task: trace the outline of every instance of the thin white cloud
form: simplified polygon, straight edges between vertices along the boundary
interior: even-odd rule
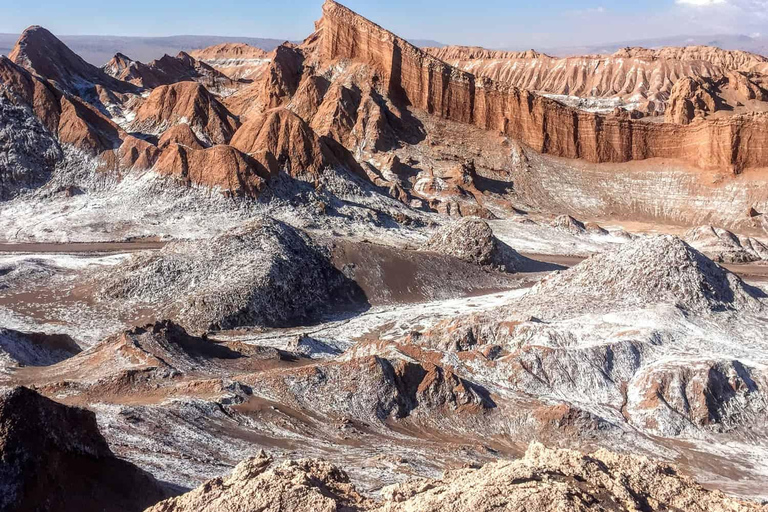
[[[710,6],[722,4],[726,4],[726,0],[676,0],[677,4],[685,5],[700,6]]]

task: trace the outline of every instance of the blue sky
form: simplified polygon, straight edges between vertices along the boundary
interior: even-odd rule
[[[545,47],[588,44],[675,35],[743,34],[750,35],[768,33],[768,0],[594,0],[505,1],[499,0],[474,1],[458,0],[348,0],[342,3],[404,37],[438,40],[449,44],[476,44],[491,47]],[[40,24],[61,35],[92,34],[156,36],[166,35],[193,34],[301,39],[312,31],[313,23],[320,15],[321,0],[268,1],[264,0],[134,0],[127,2],[106,0],[0,0],[0,32],[15,33],[32,24]]]

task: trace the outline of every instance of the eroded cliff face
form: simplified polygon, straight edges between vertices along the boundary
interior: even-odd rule
[[[732,72],[750,72],[765,73],[768,69],[768,59],[748,52],[722,50],[716,47],[698,46],[659,49],[625,48],[611,55],[588,55],[559,58],[533,51],[519,52],[496,51],[477,47],[450,46],[442,48],[426,48],[427,52],[451,65],[480,77],[488,78],[524,89],[557,95],[585,98],[615,99],[614,106],[620,105],[650,114],[664,113],[673,85],[683,78],[717,77]]]
[[[620,115],[600,115],[576,110],[536,94],[461,71],[428,54],[332,0],[323,5],[323,17],[317,24],[319,53],[324,64],[347,60],[366,63],[380,73],[390,95],[418,108],[450,120],[474,125],[486,130],[498,131],[519,140],[539,152],[573,159],[581,158],[591,162],[622,162],[658,157],[675,158],[702,168],[730,168],[737,172],[747,167],[762,167],[768,159],[768,117],[757,114],[739,116],[726,120],[707,120],[684,126],[645,123]]]

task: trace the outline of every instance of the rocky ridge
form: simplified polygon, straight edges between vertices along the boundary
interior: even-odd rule
[[[620,115],[599,115],[568,108],[550,99],[510,85],[475,76],[452,67],[426,53],[332,0],[328,0],[323,7],[324,16],[317,25],[318,50],[322,61],[327,65],[347,59],[368,64],[379,72],[390,96],[406,102],[414,107],[449,120],[469,124],[516,138],[536,151],[566,158],[579,158],[592,162],[622,162],[652,158],[675,158],[694,166],[736,170],[760,165],[765,158],[758,142],[768,117],[758,114],[740,116],[726,120],[704,121],[688,127],[637,122]],[[748,139],[755,145],[747,149],[739,146]],[[673,148],[667,143],[671,140],[679,141]]]
[[[448,471],[442,479],[421,479],[386,488],[379,502],[362,497],[350,483],[346,474],[340,469],[321,461],[303,460],[277,464],[264,454],[241,463],[228,478],[216,479],[187,494],[162,502],[146,512],[182,512],[205,509],[211,512],[245,510],[255,506],[264,511],[283,510],[284,505],[294,510],[403,512],[454,511],[474,510],[481,512],[523,510],[608,510],[625,511],[638,510],[659,511],[670,510],[740,512],[765,510],[765,506],[738,500],[702,488],[689,478],[679,475],[674,467],[653,462],[643,457],[619,455],[603,450],[588,455],[568,450],[550,450],[539,444],[532,444],[520,460],[495,462],[480,468],[468,468]]]
[[[521,52],[505,52],[473,47],[450,46],[442,48],[426,48],[430,54],[458,68],[476,75],[511,84],[521,88],[564,97],[597,98],[616,101],[604,104],[607,110],[618,107],[641,111],[652,115],[665,113],[673,88],[682,78],[705,79],[736,73],[757,73],[763,75],[768,71],[768,63],[764,57],[746,52],[722,50],[714,47],[693,46],[680,48],[664,48],[656,50],[640,48],[625,48],[611,55],[591,55],[557,58],[533,51]]]
[[[129,463],[115,457],[97,428],[96,419],[92,412],[77,408],[71,408],[52,401],[26,388],[19,387],[0,391],[0,451],[2,458],[0,465],[0,506],[5,510],[76,511],[80,510],[139,511],[172,494],[151,476]]]
[[[118,269],[110,269],[99,294],[104,299],[115,299],[163,308],[157,312],[159,319],[172,318],[193,331],[234,328],[241,326],[287,326],[316,317],[333,306],[339,308],[364,299],[356,295],[356,290],[340,272],[332,267],[321,249],[302,233],[285,224],[265,217],[255,220],[211,240],[171,243],[156,254],[138,255]]]

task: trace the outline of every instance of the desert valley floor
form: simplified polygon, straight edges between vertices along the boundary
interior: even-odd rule
[[[0,66],[0,511],[464,511],[539,510],[768,511],[768,57],[707,47],[620,50],[617,54],[558,58],[534,52],[500,52],[471,47],[419,48],[332,0],[326,0],[313,34],[300,44],[285,43],[270,51],[230,42],[144,63],[119,53],[101,68],[86,62],[43,27],[29,27]]]

